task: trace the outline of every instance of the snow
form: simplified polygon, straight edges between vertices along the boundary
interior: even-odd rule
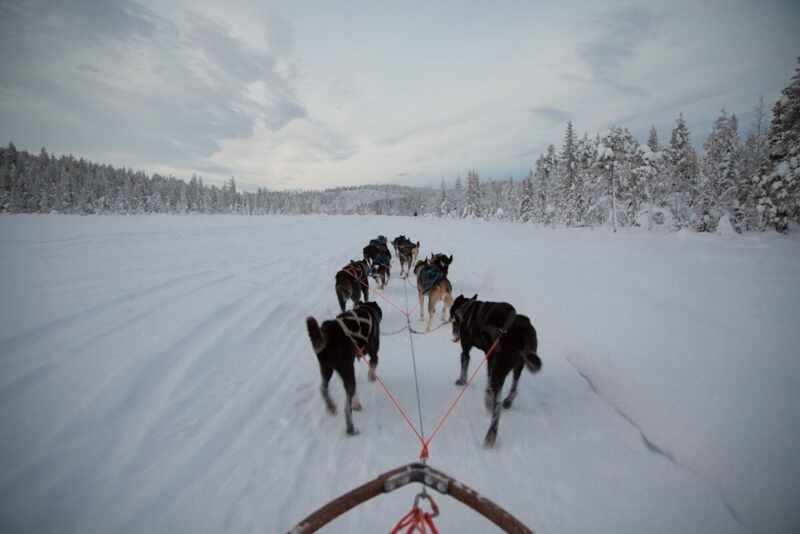
[[[608,147],[603,144],[599,144],[597,151],[597,160],[611,159],[614,157],[614,153],[612,149]]]
[[[717,234],[722,236],[729,237],[733,237],[738,236],[732,224],[728,215],[726,214],[721,217],[718,223],[716,231]]]
[[[795,450],[800,426],[800,336],[795,313],[800,302],[800,241],[773,233],[732,239],[689,233],[610,232],[598,229],[545,230],[536,226],[404,217],[0,216],[0,292],[0,532],[285,532],[316,508],[382,472],[417,459],[419,445],[388,399],[359,366],[359,396],[365,410],[353,414],[359,437],[345,436],[343,415],[327,416],[318,392],[318,367],[303,325],[307,315],[328,319],[337,311],[332,275],[373,236],[406,234],[422,241],[421,257],[437,250],[454,254],[451,278],[456,292],[510,302],[533,319],[540,336],[541,374],[524,374],[514,407],[503,415],[496,449],[481,448],[489,420],[481,404],[486,374],[482,371],[431,446],[431,464],[511,511],[539,533],[628,532],[789,532],[800,526],[800,460]],[[458,349],[445,329],[414,338],[426,432],[431,429],[457,392]],[[416,488],[407,487],[378,498],[335,521],[325,532],[385,532],[410,508]],[[406,334],[382,338],[379,375],[416,422],[415,389]],[[439,496],[441,531],[494,532],[487,521],[447,497]],[[381,300],[384,331],[401,328],[404,316]],[[395,275],[387,286],[386,296],[405,307],[405,288]],[[336,378],[331,393],[341,407],[343,392]],[[416,293],[408,287],[409,307],[415,307]],[[482,355],[474,350],[471,370]]]

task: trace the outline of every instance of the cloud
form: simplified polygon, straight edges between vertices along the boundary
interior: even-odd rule
[[[559,124],[572,120],[573,114],[567,111],[562,110],[555,107],[547,106],[538,106],[529,110],[531,114],[537,116],[554,123]]]
[[[204,160],[219,150],[221,140],[250,137],[257,121],[276,130],[307,113],[296,97],[287,63],[268,51],[252,49],[233,36],[230,29],[198,13],[186,12],[182,20],[169,21],[133,1],[112,2],[83,0],[76,2],[15,2],[3,4],[0,29],[3,33],[0,88],[5,96],[0,102],[4,134],[35,146],[46,144],[100,159],[127,153],[117,164],[159,165],[210,168]]]
[[[768,107],[791,75],[800,41],[796,28],[800,11],[794,3],[741,0],[632,4],[627,0],[606,0],[588,5],[572,0],[556,5],[478,3],[455,11],[437,2],[403,7],[400,12],[375,3],[345,11],[335,4],[274,3],[249,0],[0,0],[0,138],[34,151],[44,144],[53,153],[71,152],[97,161],[183,176],[201,172],[208,180],[234,176],[242,182],[271,187],[318,187],[388,182],[423,183],[449,178],[473,167],[486,177],[528,171],[539,152],[562,138],[565,121],[572,120],[577,131],[596,132],[618,123],[642,133],[653,124],[665,132],[683,110],[699,141],[721,107],[740,112],[751,108],[763,93]],[[415,35],[411,40],[388,39],[386,35]]]
[[[629,6],[612,10],[590,18],[591,27],[602,29],[577,47],[579,57],[587,64],[592,76],[592,81],[606,85],[621,93],[631,96],[646,96],[647,92],[643,88],[621,81],[621,75],[626,67],[626,62],[635,56],[642,44],[648,41],[660,20],[648,9],[643,6]]]

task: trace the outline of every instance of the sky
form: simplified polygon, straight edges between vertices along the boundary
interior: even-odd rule
[[[94,161],[188,178],[195,173],[213,181],[234,176],[240,185],[276,189],[303,189],[375,183],[437,184],[475,169],[484,177],[523,176],[550,142],[560,146],[567,121],[572,120],[577,132],[595,134],[613,126],[625,126],[643,141],[652,124],[666,142],[677,114],[684,113],[698,148],[722,108],[737,113],[744,128],[761,95],[769,108],[792,76],[800,51],[800,2],[727,0],[650,2],[597,1],[417,2],[270,2],[262,0],[0,0],[0,143],[14,142],[20,149],[81,156]]]

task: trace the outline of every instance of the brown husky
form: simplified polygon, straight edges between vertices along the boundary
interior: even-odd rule
[[[420,313],[420,320],[424,320],[424,296],[428,295],[428,319],[426,331],[430,331],[432,319],[438,303],[443,301],[442,316],[442,321],[446,321],[447,313],[453,301],[451,284],[447,277],[449,266],[452,262],[453,257],[442,254],[435,254],[428,259],[418,261],[413,269],[417,279]]]

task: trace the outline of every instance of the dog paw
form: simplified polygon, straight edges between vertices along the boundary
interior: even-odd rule
[[[506,409],[510,409],[512,405],[512,400],[508,399],[505,399],[502,404],[503,408]]]
[[[466,385],[466,381],[461,378],[459,378],[459,379],[455,381],[455,385],[459,386],[463,386]]]
[[[376,381],[376,372],[374,368],[372,367],[370,367],[368,371],[368,379],[371,383],[372,382]]]
[[[347,429],[347,435],[350,436],[356,436],[360,434],[359,430],[354,427],[352,427]]]
[[[337,412],[337,408],[336,404],[331,403],[331,404],[326,405],[327,412],[331,415],[335,415]]]
[[[484,448],[492,448],[495,446],[497,435],[497,431],[489,430],[486,435],[484,441]]]
[[[363,407],[361,403],[356,399],[354,399],[351,404],[352,410],[357,411],[361,411]]]

